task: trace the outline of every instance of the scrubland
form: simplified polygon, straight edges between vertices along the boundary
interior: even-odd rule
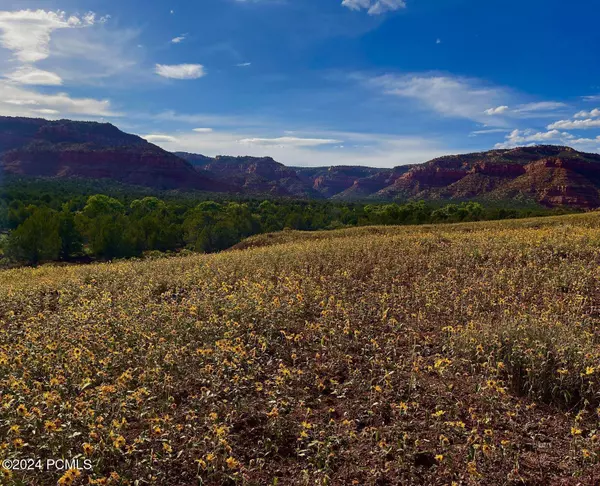
[[[600,213],[564,217],[438,226],[376,227],[313,233],[286,232],[253,238],[236,250],[215,254],[76,266],[49,266],[0,272],[0,458],[86,458],[92,460],[93,471],[3,471],[5,484],[16,484],[299,485],[497,485],[597,484],[600,479],[600,331]]]

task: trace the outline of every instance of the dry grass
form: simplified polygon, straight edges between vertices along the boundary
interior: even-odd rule
[[[254,248],[213,255],[73,267],[44,267],[0,272],[0,457],[90,457],[95,471],[62,476],[62,484],[254,484],[373,484],[594,484],[600,479],[598,428],[600,352],[597,327],[600,317],[600,215],[594,213],[560,218],[438,226],[356,229],[305,234],[293,232],[253,239]],[[61,474],[32,472],[7,477],[8,484],[55,484]]]

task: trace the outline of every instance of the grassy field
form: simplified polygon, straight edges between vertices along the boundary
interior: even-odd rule
[[[526,220],[438,226],[356,228],[331,232],[306,233],[290,232],[255,237],[227,253],[81,266],[51,266],[0,272],[0,458],[77,458],[91,460],[93,471],[3,472],[6,484],[255,485],[501,485],[598,484],[600,443],[600,213]]]

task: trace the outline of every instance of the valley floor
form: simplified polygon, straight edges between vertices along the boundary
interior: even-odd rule
[[[600,213],[526,220],[437,226],[357,228],[332,232],[263,234],[242,244],[237,252],[90,265],[0,271],[0,458],[90,458],[92,471],[3,471],[6,484],[38,484],[277,485],[335,485],[460,484],[503,485],[596,484],[600,479],[600,345]]]

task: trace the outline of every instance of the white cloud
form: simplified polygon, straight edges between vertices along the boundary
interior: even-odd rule
[[[50,94],[40,93],[17,85],[11,82],[0,80],[0,115],[15,116],[35,116],[41,114],[69,116],[114,117],[120,115],[111,109],[110,100],[101,100],[90,98],[74,98],[65,93]]]
[[[156,81],[154,75],[139,66],[141,61],[145,54],[143,49],[135,48],[139,41],[140,30],[127,28],[123,29],[109,28],[104,25],[98,25],[93,28],[81,29],[64,29],[54,34],[50,44],[51,54],[50,59],[46,62],[51,63],[52,71],[56,73],[68,84],[80,86],[85,85],[92,85],[96,86],[106,84],[106,80],[110,78],[109,85],[112,90],[119,85],[129,87],[151,81]]]
[[[521,146],[531,146],[541,144],[558,144],[572,147],[579,150],[590,152],[600,152],[600,136],[593,138],[578,138],[567,132],[562,132],[558,130],[550,130],[546,132],[537,132],[531,129],[525,130],[515,130],[508,135],[503,143],[497,143],[494,147],[500,149],[513,148]]]
[[[405,0],[343,0],[341,4],[351,10],[358,11],[362,9],[367,9],[369,15],[379,15],[389,11],[395,11],[401,9],[406,8],[406,4]]]
[[[436,39],[436,44],[441,44],[442,43],[441,39],[437,38],[439,39]]]
[[[505,105],[485,110],[484,113],[488,115],[503,115],[512,118],[539,118],[543,117],[556,116],[556,111],[569,107],[563,102],[545,101],[543,102],[536,102],[521,104],[512,109]]]
[[[471,137],[486,134],[505,133],[510,131],[511,130],[500,128],[495,128],[491,129],[484,129],[473,131],[468,135]]]
[[[13,12],[0,11],[0,49],[0,73],[12,80],[23,84],[40,85],[100,85],[105,78],[111,77],[111,87],[115,88],[117,80],[114,75],[127,73],[121,80],[126,80],[129,86],[134,82],[140,83],[144,75],[148,79],[154,78],[150,74],[136,67],[143,53],[131,48],[138,42],[139,30],[115,28],[106,22],[110,16],[99,17],[93,12],[77,16],[68,16],[62,11],[22,10]],[[6,50],[12,51],[13,55],[12,60],[2,53]],[[37,62],[44,62],[43,68],[38,68]],[[15,61],[19,63],[15,68]]]
[[[487,85],[479,80],[468,78],[421,74],[409,74],[407,75],[386,75],[370,79],[368,83],[373,86],[381,89],[387,94],[415,100],[432,110],[444,116],[469,119],[483,123],[491,123],[489,116],[485,112],[494,101],[498,106],[502,106],[514,96],[507,89]],[[496,117],[491,121],[497,125],[506,125],[501,119]]]
[[[179,113],[172,110],[168,110],[157,114],[140,114],[139,118],[146,120],[150,118],[158,122],[179,123],[194,125],[200,125],[222,127],[224,126],[237,128],[260,125],[265,125],[264,121],[257,117],[251,117],[239,115],[225,115],[197,113],[193,114],[183,113]]]
[[[156,64],[155,69],[156,74],[166,78],[185,80],[186,79],[197,79],[203,77],[205,73],[203,65],[197,64],[164,65],[160,64]]]
[[[246,62],[244,63],[240,63],[235,66],[239,67],[247,67],[251,66],[251,62]]]
[[[600,128],[600,119],[590,119],[576,120],[560,120],[551,124],[546,127],[550,130],[557,129],[569,129],[576,130],[581,129]]]
[[[186,39],[187,35],[188,34],[183,34],[180,36],[176,37],[171,40],[171,43],[177,44],[182,42]]]
[[[194,128],[193,131],[197,133],[209,133],[213,132],[213,129],[211,128]]]
[[[536,102],[519,105],[514,111],[517,113],[523,113],[525,114],[535,112],[542,112],[553,111],[568,107],[565,103],[559,102],[549,101],[551,102]]]
[[[512,148],[525,145],[534,145],[538,143],[544,143],[557,142],[563,144],[567,144],[574,139],[573,135],[566,132],[561,132],[558,130],[550,130],[546,132],[537,132],[531,129],[521,130],[516,129],[506,136],[505,142],[496,144],[494,148]]]
[[[277,138],[249,138],[238,140],[238,143],[249,145],[278,146],[283,148],[288,146],[297,147],[307,147],[340,143],[342,141],[333,139],[310,138],[288,137],[279,137]]]
[[[27,106],[36,105],[40,104],[37,101],[28,99],[5,99],[7,100],[2,100],[2,103],[18,106]]]
[[[53,116],[58,115],[61,113],[57,110],[51,109],[40,109],[36,110],[33,110],[36,112],[43,115],[48,115]]]
[[[24,63],[33,63],[45,59],[49,56],[49,45],[52,32],[58,29],[76,28],[94,25],[97,21],[95,13],[89,13],[82,17],[73,16],[67,17],[65,13],[60,11],[55,12],[42,10],[21,10],[12,12],[6,11],[0,12],[0,45],[14,52],[17,59]],[[98,20],[102,22],[106,21],[107,16]]]
[[[175,137],[169,135],[161,134],[150,134],[146,135],[142,135],[141,137],[151,143],[174,143],[178,141],[179,140]]]
[[[543,141],[565,139],[572,138],[572,135],[565,132],[561,132],[557,130],[551,130],[547,132],[543,132],[531,133],[531,131],[525,130],[520,135],[518,130],[516,130],[511,133],[510,138],[516,141],[527,142],[537,141],[541,142]]]
[[[593,118],[600,117],[600,109],[597,109],[597,108],[590,111],[586,111],[584,110],[579,112],[574,115],[575,118]]]
[[[380,89],[387,94],[413,100],[443,116],[467,119],[480,123],[497,127],[505,127],[514,126],[510,119],[534,119],[558,116],[568,105],[561,102],[547,101],[523,103],[526,96],[507,87],[492,85],[480,79],[432,73],[412,73],[408,74],[389,74],[371,78],[356,73],[350,77],[364,81],[372,87]]]
[[[497,115],[506,113],[509,109],[509,107],[505,105],[504,105],[488,109],[484,111],[485,114],[490,115]]]
[[[596,136],[598,137],[592,139],[588,138],[585,138],[573,139],[569,142],[573,145],[574,145],[595,144],[599,142],[600,142],[600,136]]]
[[[14,72],[5,76],[9,79],[20,84],[33,85],[58,86],[63,84],[62,78],[57,74],[39,69],[32,66],[22,66]]]

